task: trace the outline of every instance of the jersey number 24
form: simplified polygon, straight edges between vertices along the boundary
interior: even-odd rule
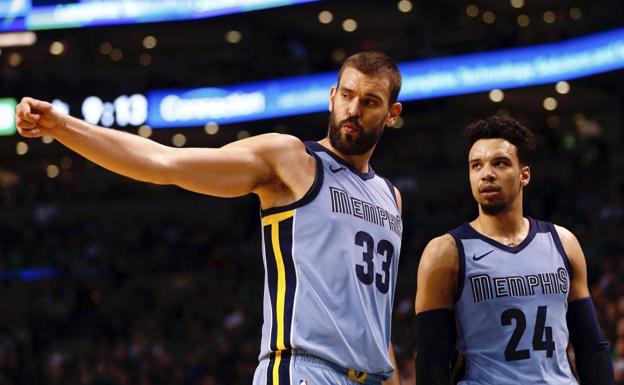
[[[509,326],[515,319],[515,328],[509,340],[505,350],[505,361],[514,361],[527,359],[531,358],[529,349],[518,350],[518,346],[527,326],[525,313],[515,307],[504,311],[501,315],[501,322],[502,326]],[[545,326],[547,310],[547,306],[539,306],[537,311],[532,341],[533,351],[546,351],[547,357],[552,358],[555,348],[555,343],[553,339],[552,327]]]

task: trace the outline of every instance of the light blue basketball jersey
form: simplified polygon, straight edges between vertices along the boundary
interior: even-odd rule
[[[392,184],[371,170],[367,173],[360,172],[316,142],[306,142],[306,147],[317,161],[317,175],[313,186],[301,200],[289,206],[262,211],[263,255],[265,266],[264,311],[260,360],[269,360],[266,370],[267,384],[289,384],[290,356],[299,353],[313,355],[351,371],[349,375],[361,380],[366,377],[366,372],[388,378],[394,370],[387,355],[390,342],[391,315],[401,242],[402,222]]]
[[[529,218],[530,230],[525,240],[515,247],[509,247],[482,235],[466,224],[450,232],[458,247],[460,266],[458,285],[459,290],[455,310],[458,335],[457,350],[462,353],[466,362],[466,374],[460,385],[502,385],[533,384],[565,385],[578,384],[571,372],[566,353],[568,342],[568,332],[566,320],[567,300],[570,287],[571,271],[570,265],[554,225]]]

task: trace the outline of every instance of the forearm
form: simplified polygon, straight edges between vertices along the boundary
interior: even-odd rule
[[[393,373],[392,378],[386,381],[382,382],[382,385],[401,385],[400,378],[400,376],[398,370],[395,370]]]
[[[391,342],[389,350],[389,357],[392,364],[395,369],[393,372],[392,378],[387,381],[383,382],[382,385],[401,385],[400,376],[398,365],[394,352],[393,347]]]
[[[608,344],[602,335],[591,299],[587,297],[581,299],[570,301],[567,316],[570,338],[575,353],[576,361],[576,365],[581,385],[611,385],[615,384],[613,367],[611,359],[609,355]]]
[[[417,314],[416,321],[417,354],[416,359],[416,385],[451,385],[449,362],[452,349],[456,338],[455,334],[454,313],[451,309],[435,309]]]
[[[65,146],[95,163],[109,170],[136,180],[160,184],[172,183],[167,178],[167,173],[162,171],[166,168],[166,153],[169,148],[151,140],[122,131],[95,126],[73,117],[67,116],[56,126],[49,129],[48,133]]]

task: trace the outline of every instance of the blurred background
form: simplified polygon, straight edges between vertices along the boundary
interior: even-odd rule
[[[235,140],[268,132],[288,133],[305,140],[318,140],[326,134],[328,94],[341,61],[360,50],[382,50],[400,63],[404,75],[403,114],[395,128],[386,130],[371,165],[401,189],[404,203],[404,231],[392,334],[404,384],[414,384],[413,303],[419,254],[430,239],[476,216],[476,208],[469,191],[462,128],[474,119],[495,114],[513,116],[537,133],[539,153],[525,197],[525,214],[566,226],[577,235],[586,252],[591,290],[604,333],[609,341],[619,384],[624,384],[624,156],[624,2],[620,0],[323,1],[97,1],[0,0],[0,380],[0,384],[172,384],[205,385],[250,384],[259,352],[263,279],[258,201],[253,196],[227,200],[202,196],[173,187],[138,183],[106,171],[65,149],[51,138],[27,140],[14,133],[13,113],[16,101],[26,95],[52,101],[57,109],[98,124],[136,133],[171,146],[218,147]]]

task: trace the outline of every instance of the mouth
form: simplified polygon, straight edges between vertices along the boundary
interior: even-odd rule
[[[356,127],[352,125],[348,124],[347,125],[343,125],[342,128],[345,133],[352,134],[356,133],[358,131]]]
[[[345,134],[355,134],[361,131],[361,127],[356,123],[350,122],[346,122],[341,125],[342,129]]]
[[[484,185],[479,188],[479,194],[485,198],[492,198],[496,196],[500,193],[501,190],[499,186],[489,184],[488,185]]]

